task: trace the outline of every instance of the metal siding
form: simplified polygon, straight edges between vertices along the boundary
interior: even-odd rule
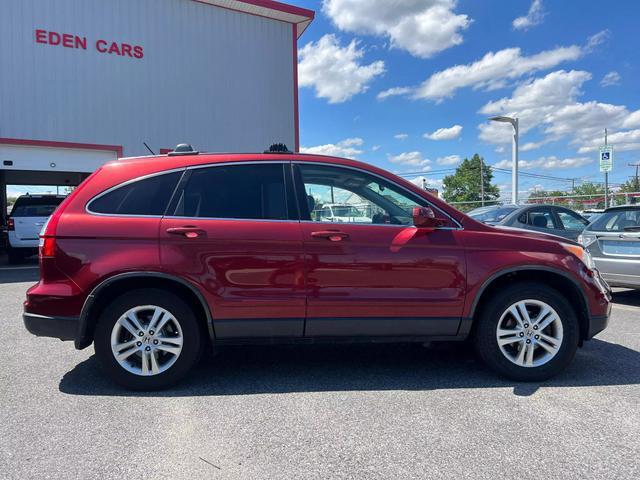
[[[0,137],[123,145],[125,155],[147,154],[143,141],[157,150],[187,141],[203,151],[262,151],[272,142],[283,141],[293,149],[294,133],[292,26],[286,23],[186,0],[4,0],[0,7]],[[87,36],[87,51],[35,43],[35,29]],[[94,48],[98,39],[144,46],[144,56],[142,60],[99,53]]]

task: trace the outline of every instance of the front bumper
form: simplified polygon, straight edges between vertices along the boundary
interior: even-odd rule
[[[24,325],[29,332],[37,336],[57,338],[64,341],[71,341],[76,339],[79,321],[78,317],[54,317],[31,313],[24,312],[23,317]]]

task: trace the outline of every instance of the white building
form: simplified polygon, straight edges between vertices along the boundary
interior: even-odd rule
[[[297,40],[315,16],[312,11],[269,0],[3,0],[0,9],[0,190],[6,192],[6,184],[74,185],[105,161],[123,156],[148,155],[144,141],[158,154],[186,141],[201,151],[262,151],[275,141],[298,149]],[[4,216],[6,194],[2,194],[0,210]]]

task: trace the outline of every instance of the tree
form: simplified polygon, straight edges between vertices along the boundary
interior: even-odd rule
[[[640,192],[640,178],[634,176],[626,182],[620,186],[620,192],[625,193]]]
[[[450,203],[461,202],[473,202],[471,203],[463,203],[456,206],[462,210],[469,210],[477,207],[481,205],[482,198],[481,191],[481,176],[484,189],[484,200],[490,202],[497,199],[500,194],[498,187],[492,184],[493,174],[491,169],[478,154],[474,154],[471,159],[465,158],[462,163],[458,166],[454,174],[447,176],[443,179],[443,195],[445,200]],[[482,176],[481,173],[481,164],[482,166]]]

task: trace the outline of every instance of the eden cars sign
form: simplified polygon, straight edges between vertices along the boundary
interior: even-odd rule
[[[35,32],[35,39],[36,43],[45,44],[55,46],[60,46],[65,48],[86,50],[91,47],[100,53],[140,59],[144,57],[143,47],[139,45],[133,45],[126,43],[100,39],[88,43],[87,37],[66,33],[36,29]]]

